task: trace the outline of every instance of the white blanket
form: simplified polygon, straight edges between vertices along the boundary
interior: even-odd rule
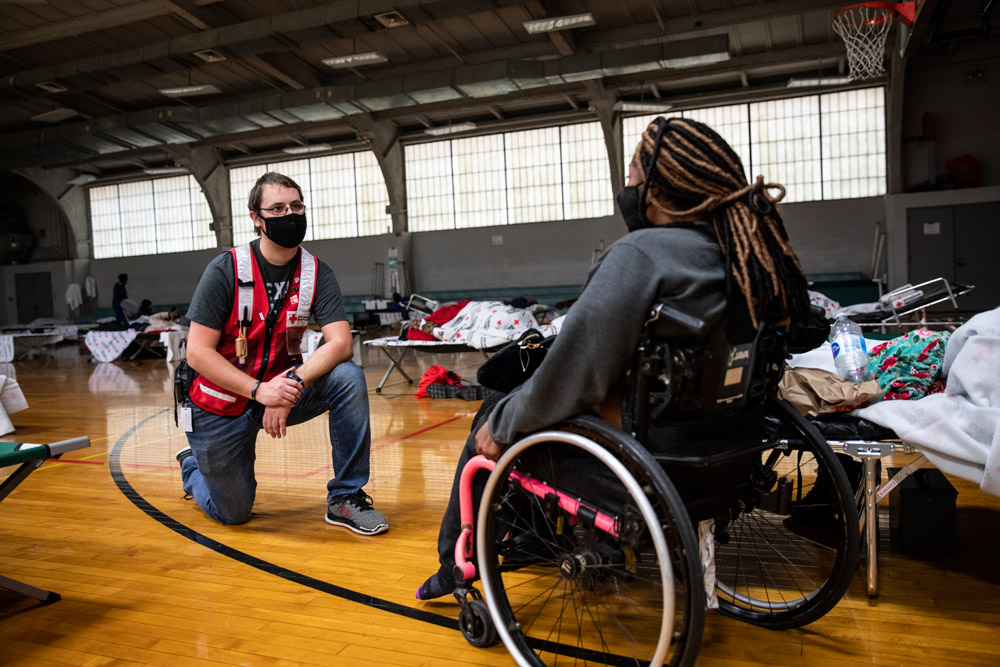
[[[1000,308],[977,315],[953,333],[948,343],[942,371],[947,380],[945,393],[930,395],[916,401],[887,401],[856,411],[856,415],[894,430],[902,439],[912,443],[936,466],[945,472],[979,484],[984,492],[1000,495],[1000,356]]]
[[[557,329],[550,325],[539,325],[531,311],[506,305],[499,301],[471,301],[451,320],[443,325],[434,329],[433,334],[438,340],[455,343],[463,343],[478,349],[492,348],[517,339],[528,329],[536,329],[546,336],[557,333]]]

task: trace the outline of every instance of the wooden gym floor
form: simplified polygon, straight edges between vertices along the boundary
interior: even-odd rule
[[[0,589],[0,665],[340,665],[514,665],[502,644],[486,650],[469,647],[456,629],[457,605],[451,599],[423,604],[413,598],[416,587],[436,569],[435,538],[459,451],[479,403],[413,398],[414,388],[393,375],[383,394],[370,393],[373,433],[371,494],[392,525],[387,535],[367,538],[324,524],[325,483],[330,473],[325,419],[292,428],[288,439],[273,440],[262,434],[258,444],[256,517],[246,525],[226,528],[207,519],[192,501],[183,499],[174,453],[187,443],[172,418],[172,371],[163,360],[93,365],[72,346],[58,349],[58,356],[15,363],[16,374],[31,408],[12,417],[18,430],[3,439],[43,443],[88,434],[93,446],[42,466],[0,505],[0,573],[62,594],[62,601],[48,606]],[[963,481],[951,479],[958,489],[959,554],[919,558],[898,552],[883,529],[881,597],[869,601],[860,570],[846,598],[826,617],[800,630],[773,633],[709,612],[698,665],[1000,665],[1000,500]],[[479,355],[418,355],[404,366],[415,379],[433,362],[473,379]],[[373,389],[387,366],[375,350],[364,349],[368,385]]]

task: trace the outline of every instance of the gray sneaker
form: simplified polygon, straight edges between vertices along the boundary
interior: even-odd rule
[[[328,524],[344,527],[363,535],[375,535],[388,531],[388,520],[382,513],[374,509],[372,498],[362,491],[353,494],[335,497],[329,504],[325,519]]]

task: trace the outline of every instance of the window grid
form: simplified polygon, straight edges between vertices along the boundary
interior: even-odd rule
[[[91,188],[89,193],[93,242],[93,255],[95,259],[189,251],[210,248],[215,245],[215,236],[210,227],[212,218],[206,201],[194,176],[175,177]]]
[[[593,122],[562,127],[560,142],[564,209],[562,218],[568,220],[613,215],[613,194],[611,190],[610,171],[602,128],[599,122]]]
[[[249,194],[259,177],[270,171],[278,172],[294,180],[301,188],[309,222],[305,241],[386,234],[392,231],[391,217],[386,211],[389,203],[388,192],[376,159],[370,151],[302,159],[230,169],[230,179],[233,225],[233,243],[241,246],[257,237],[248,209]]]
[[[882,195],[886,190],[884,88],[876,87],[826,94],[684,111],[678,115],[706,123],[724,138],[743,161],[748,181],[753,181],[759,173],[769,182],[778,182],[786,187],[786,202],[838,199]],[[642,132],[656,116],[627,117],[622,121],[626,172]]]
[[[509,224],[537,222],[564,219],[562,177],[560,161],[560,128],[554,127],[505,134],[501,136],[506,149],[507,200],[510,208]]]
[[[559,128],[548,128],[418,144],[407,146],[405,155],[409,229],[416,232],[536,222],[610,215],[613,211],[610,188],[610,174],[600,124],[595,122]]]
[[[455,228],[466,228],[507,224],[508,219],[507,204],[505,197],[506,186],[504,164],[504,135],[486,135],[452,141],[452,168],[455,205]]]
[[[822,119],[824,131],[822,137],[822,163],[824,199],[856,198],[884,194],[886,177],[885,142],[884,88],[870,88],[861,90],[826,94],[821,96]]]

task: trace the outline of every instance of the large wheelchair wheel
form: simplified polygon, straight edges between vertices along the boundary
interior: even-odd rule
[[[595,417],[578,417],[551,430],[531,435],[508,448],[487,482],[477,521],[478,560],[485,598],[500,636],[519,665],[592,664],[631,665],[692,665],[699,650],[704,621],[705,593],[696,537],[680,498],[660,466],[637,441]],[[545,484],[540,496],[531,490],[535,483]]]
[[[719,608],[724,614],[772,629],[797,628],[818,619],[837,604],[848,588],[858,561],[859,542],[858,519],[854,496],[846,474],[823,437],[787,403],[769,395],[765,423],[766,447],[751,468],[751,482],[732,506],[728,516],[717,520],[715,555]]]

